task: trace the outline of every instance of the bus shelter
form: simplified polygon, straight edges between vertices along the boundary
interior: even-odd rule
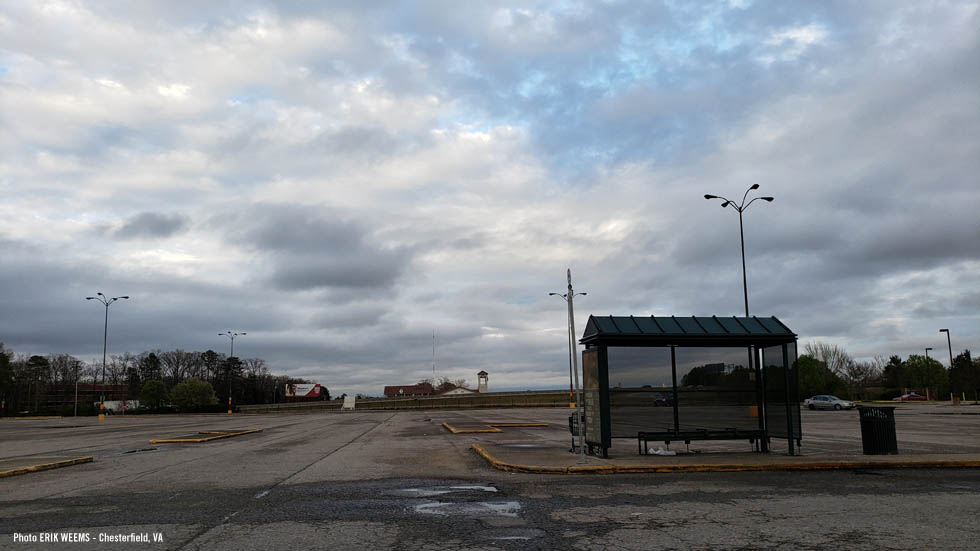
[[[775,317],[590,316],[580,342],[586,347],[582,354],[586,443],[589,453],[607,458],[612,438],[636,438],[642,454],[647,441],[688,442],[695,440],[750,440],[758,451],[768,452],[772,437],[786,439],[790,456],[802,440],[798,391],[796,334]]]

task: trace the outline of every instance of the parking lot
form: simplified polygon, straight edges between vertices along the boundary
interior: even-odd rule
[[[14,535],[71,530],[90,534],[91,542],[70,544],[74,548],[107,548],[95,540],[101,534],[162,534],[163,543],[114,543],[111,548],[210,549],[260,549],[315,545],[323,539],[357,549],[553,548],[557,547],[646,549],[655,542],[662,548],[717,547],[778,547],[808,541],[819,547],[834,545],[900,548],[926,547],[967,548],[975,535],[975,512],[980,509],[980,474],[973,469],[805,473],[719,473],[607,476],[518,475],[493,469],[470,449],[475,442],[506,444],[516,449],[534,445],[568,446],[567,409],[533,408],[523,409],[280,414],[276,415],[116,416],[100,422],[92,418],[0,421],[0,457],[46,455],[93,456],[91,463],[0,479],[0,548],[57,548],[56,544],[14,541]],[[980,407],[900,406],[895,415],[901,455],[980,453]],[[857,411],[803,411],[804,454],[835,456],[862,453]],[[259,432],[201,443],[149,443],[156,440],[207,432],[255,430]],[[441,426],[445,421],[457,427],[543,422],[548,427],[505,427],[494,433],[452,434]],[[704,453],[725,454],[746,451],[747,443],[691,444]],[[614,453],[636,456],[635,441],[616,443]]]

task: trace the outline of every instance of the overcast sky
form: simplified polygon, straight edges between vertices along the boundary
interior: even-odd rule
[[[490,388],[561,388],[568,380],[565,302],[547,292],[564,290],[567,267],[581,296],[575,303],[578,337],[589,315],[742,315],[743,305],[737,212],[704,199],[705,192],[737,199],[754,183],[775,202],[755,202],[744,215],[750,313],[777,316],[806,341],[839,343],[858,358],[924,352],[948,363],[943,327],[951,330],[954,352],[980,348],[980,15],[977,2],[615,2],[344,2],[3,2],[0,8],[0,340],[19,354],[71,353],[86,360],[101,357],[103,310],[88,294],[130,295],[110,308],[109,354],[160,348],[228,352],[225,330],[249,333],[235,341],[236,356],[266,358],[274,372],[307,377],[339,392],[379,393],[386,384],[409,384],[432,373],[432,333],[436,335],[436,374],[476,382],[476,371],[489,371]]]

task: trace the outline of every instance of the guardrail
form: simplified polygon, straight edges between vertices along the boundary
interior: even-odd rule
[[[428,396],[405,398],[373,398],[357,400],[355,410],[437,409],[501,408],[514,407],[569,407],[568,391],[524,391],[513,392],[487,393],[457,396]],[[249,413],[306,410],[339,410],[343,403],[342,399],[320,402],[307,402],[272,404],[240,405],[239,411]]]

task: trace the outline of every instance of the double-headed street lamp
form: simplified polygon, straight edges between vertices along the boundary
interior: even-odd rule
[[[568,285],[566,294],[550,293],[548,294],[560,296],[567,302],[568,318],[568,330],[570,353],[572,364],[571,368],[574,375],[574,384],[576,392],[576,404],[575,415],[579,433],[579,452],[580,454],[579,463],[585,463],[584,421],[582,417],[582,392],[579,384],[577,354],[577,349],[574,338],[575,334],[573,300],[576,295],[585,295],[588,293],[575,293],[572,287],[570,269],[567,269],[567,276]]]
[[[744,235],[742,213],[754,202],[760,199],[769,202],[773,201],[774,197],[756,197],[747,203],[746,200],[748,192],[759,188],[759,184],[753,184],[745,193],[740,204],[737,204],[733,201],[720,196],[705,194],[704,198],[708,200],[715,199],[723,199],[722,208],[730,206],[738,212],[739,218],[742,260],[743,282],[743,288],[745,312],[745,316],[749,317],[749,311],[747,295],[746,267],[745,258]]]
[[[231,341],[230,357],[234,357],[234,339],[239,336],[248,335],[244,332],[240,333],[234,333],[230,331],[225,332],[217,334],[220,336],[227,336]]]
[[[947,336],[947,340],[948,344],[950,359],[950,370],[953,366],[953,356],[951,347],[951,343],[949,329],[945,328],[938,330],[942,333],[945,332]]]
[[[102,391],[100,401],[100,417],[104,411],[105,391],[104,393],[106,362],[108,313],[109,306],[119,299],[129,299],[129,296],[122,296],[109,298],[101,292],[97,292],[97,296],[86,297],[86,300],[97,300],[103,304],[105,308],[104,341],[102,379]]]

